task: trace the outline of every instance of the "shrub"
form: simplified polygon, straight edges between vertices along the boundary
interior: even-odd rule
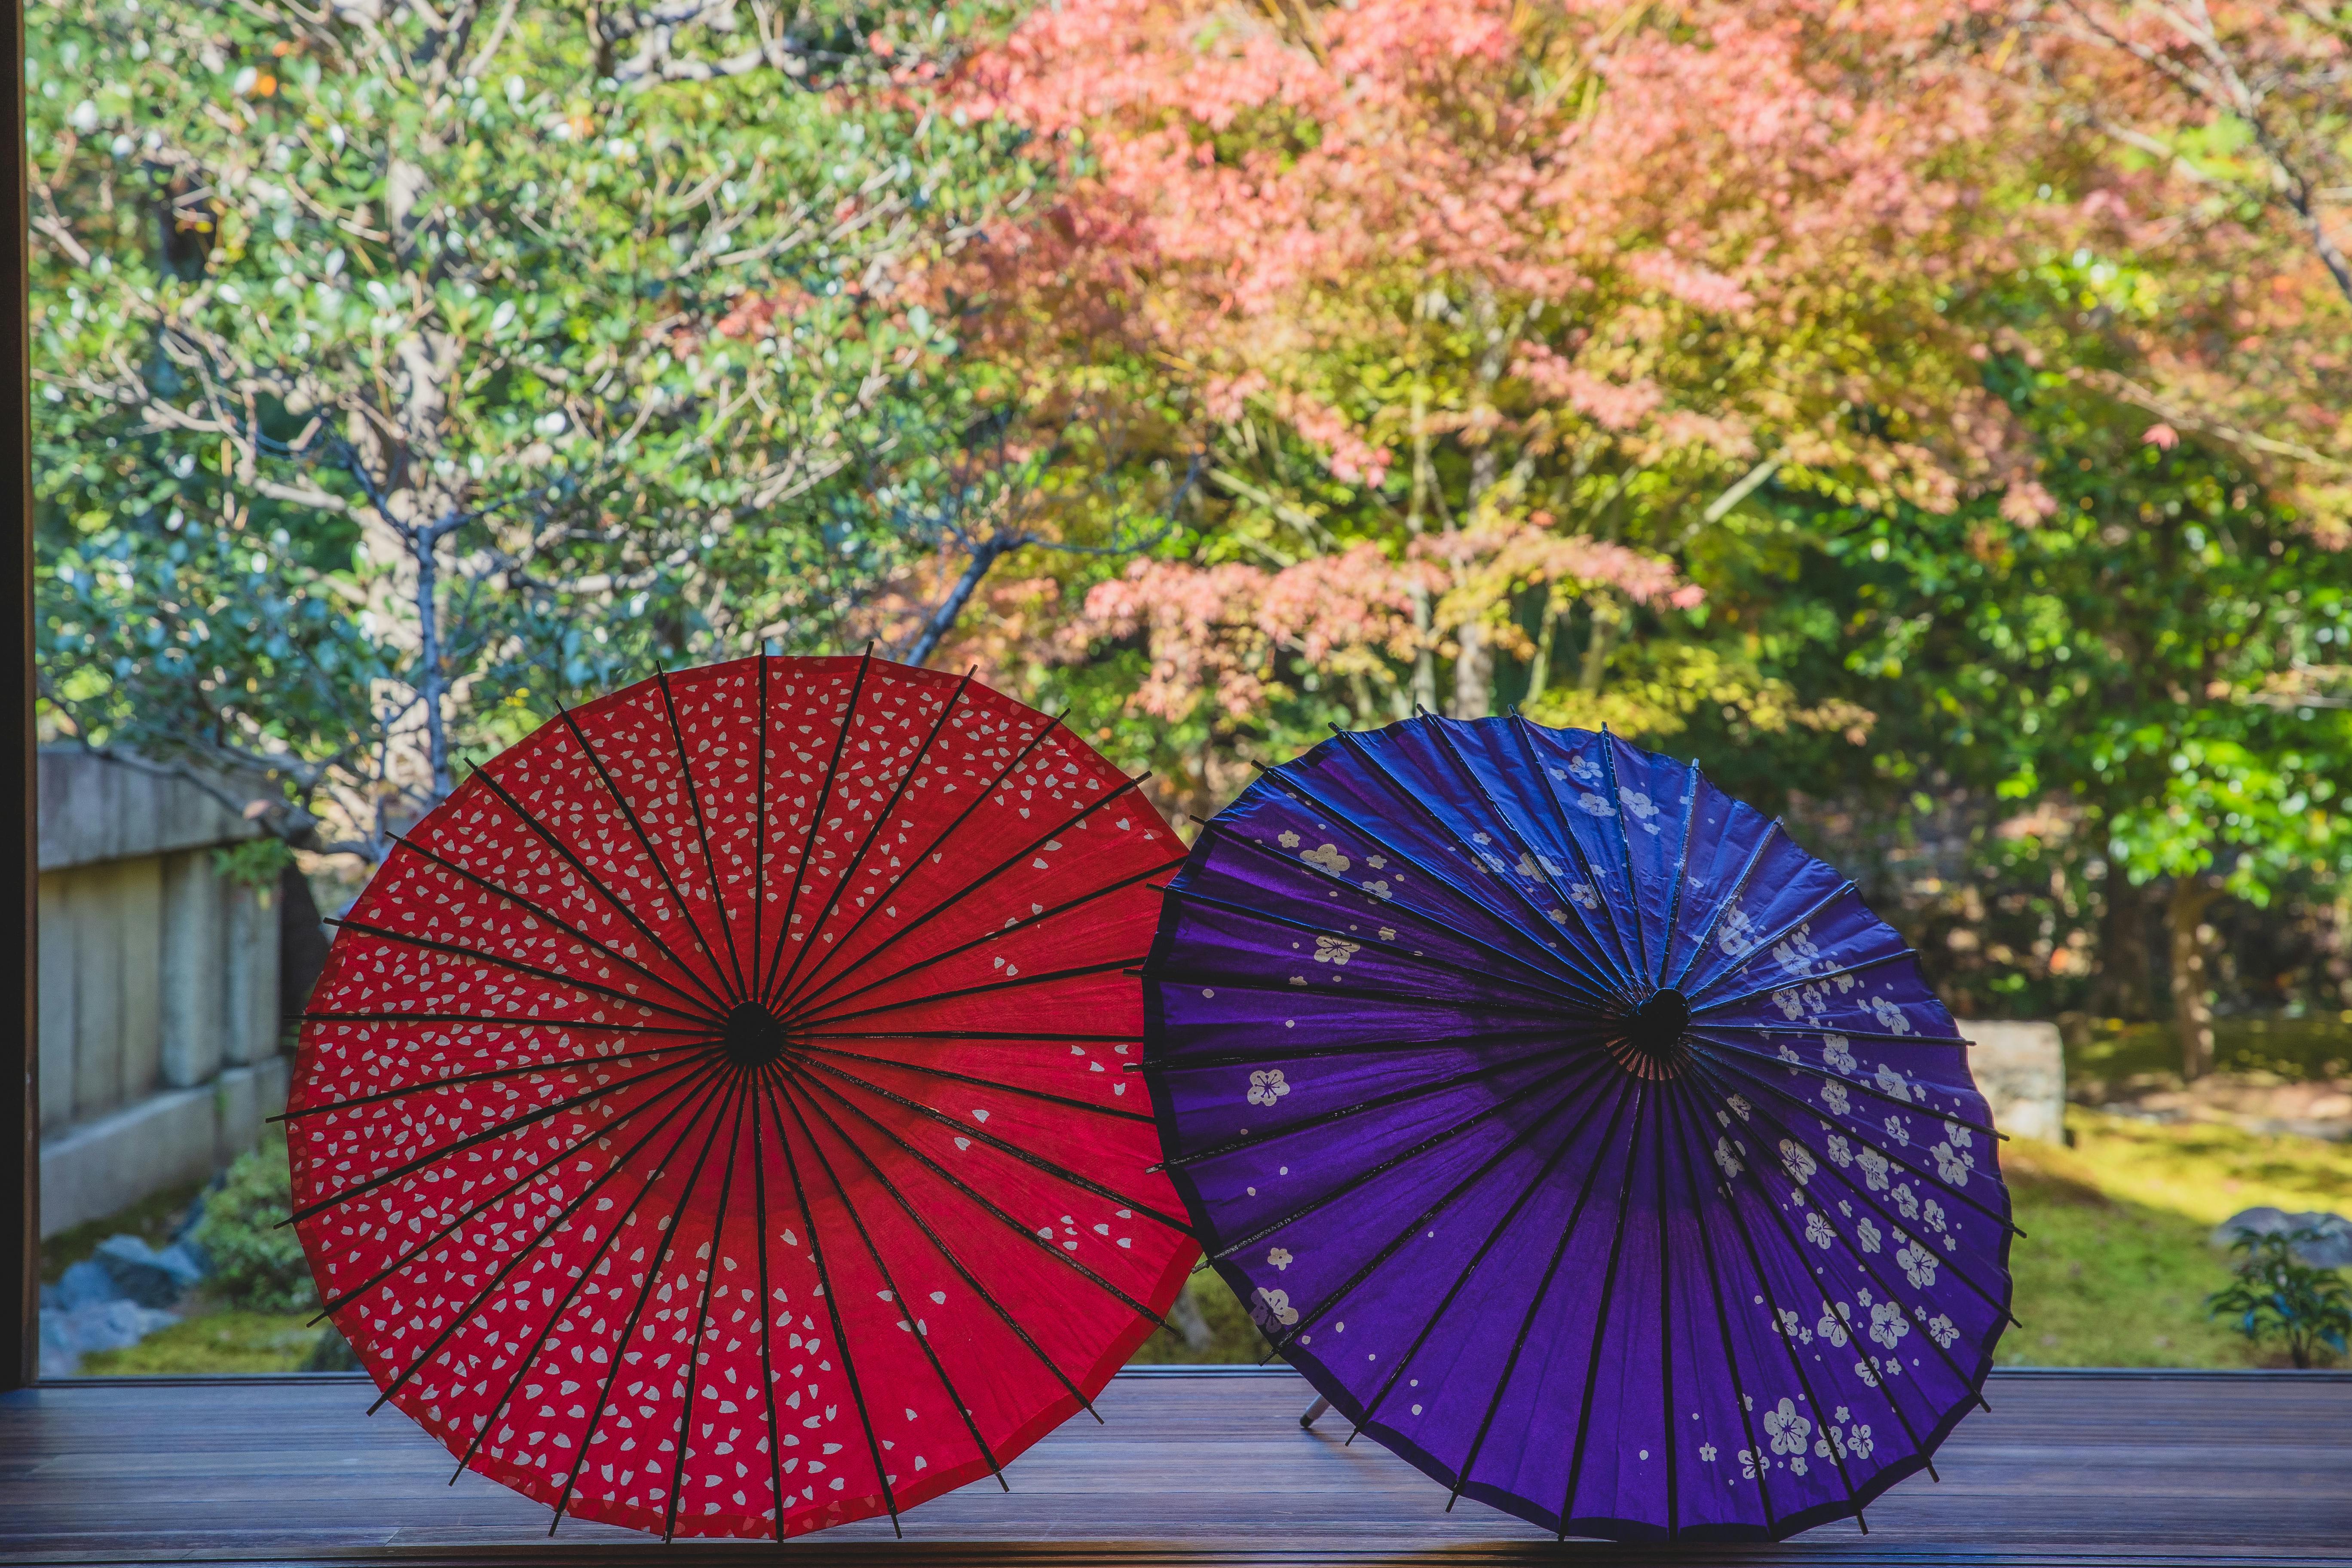
[[[318,1300],[309,1268],[294,1230],[277,1228],[290,1212],[290,1175],[283,1137],[272,1136],[229,1165],[224,1184],[207,1197],[204,1216],[194,1235],[212,1264],[207,1284],[211,1293],[231,1306],[259,1312],[289,1312],[316,1308]]]
[[[2268,1339],[2284,1341],[2294,1367],[2308,1368],[2321,1346],[2342,1355],[2352,1334],[2352,1291],[2337,1270],[2312,1267],[2296,1257],[2295,1247],[2321,1240],[2320,1234],[2308,1228],[2267,1235],[2242,1231],[2231,1249],[2239,1254],[2233,1283],[2208,1298],[2208,1311],[2258,1344]]]

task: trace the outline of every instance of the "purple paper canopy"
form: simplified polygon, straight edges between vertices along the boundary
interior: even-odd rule
[[[1422,720],[1338,738],[1263,777],[1205,829],[1171,889],[1146,974],[1148,1072],[1168,1163],[1210,1256],[1276,1348],[1361,1430],[1455,1490],[1562,1533],[1627,1540],[1779,1538],[1861,1509],[1927,1458],[1973,1405],[2009,1311],[2010,1206],[1963,1042],[1901,941],[1834,871],[1687,766],[1602,735],[1512,720]]]

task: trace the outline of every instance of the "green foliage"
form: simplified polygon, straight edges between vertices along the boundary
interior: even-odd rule
[[[2295,1368],[2308,1368],[2322,1349],[2344,1355],[2352,1331],[2352,1288],[2338,1270],[2315,1268],[2298,1259],[2294,1248],[2321,1240],[2318,1231],[2305,1228],[2269,1236],[2241,1232],[2231,1249],[2238,1255],[2234,1281],[2208,1299],[2208,1314],[2230,1326],[2252,1342],[2283,1342]]]
[[[308,1325],[309,1313],[238,1310],[198,1314],[163,1329],[121,1350],[91,1352],[84,1357],[79,1370],[86,1375],[159,1376],[233,1373],[275,1373],[307,1370],[306,1360],[318,1343],[322,1331]]]
[[[292,853],[282,840],[271,836],[246,840],[214,851],[215,868],[225,879],[268,894],[274,891],[285,868],[294,864]]]
[[[223,1186],[207,1195],[204,1215],[193,1237],[211,1260],[212,1271],[205,1283],[208,1293],[234,1308],[260,1314],[315,1310],[318,1300],[310,1271],[293,1229],[279,1227],[290,1213],[290,1176],[284,1140],[274,1136],[230,1163]]]

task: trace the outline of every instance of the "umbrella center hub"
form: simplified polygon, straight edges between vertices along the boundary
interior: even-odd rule
[[[1690,1022],[1691,1011],[1687,998],[1675,989],[1663,989],[1653,994],[1636,1007],[1627,1032],[1627,1045],[1636,1060],[1650,1070],[1650,1076],[1670,1077],[1679,1070],[1683,1038]]]
[[[723,1022],[722,1043],[727,1058],[736,1066],[753,1068],[764,1067],[779,1059],[788,1045],[788,1036],[782,1021],[760,1002],[742,1002],[730,1009]]]

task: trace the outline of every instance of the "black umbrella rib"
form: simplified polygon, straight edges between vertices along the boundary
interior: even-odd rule
[[[1562,1225],[1555,1248],[1530,1299],[1471,1446],[1459,1468],[1448,1499],[1447,1512],[1464,1492],[1537,1320],[1580,1226],[1604,1163],[1597,1159],[1589,1167],[1570,1215]],[[1612,1246],[1595,1329],[1597,1362],[1598,1341],[1605,1331],[1608,1301],[1622,1248]],[[1639,1079],[1632,1080],[1636,1133],[1646,1089]],[[1585,1405],[1588,1416],[1591,1402],[1591,1377],[1588,1373]],[[1619,1230],[1622,1242],[1624,1199],[1622,1189]],[[1583,1423],[1580,1419],[1577,1452],[1582,1451]],[[1573,1490],[1576,1471],[1571,1467],[1569,1484]],[[1564,1504],[1561,1512],[1563,1533],[1567,1516]],[[1621,1113],[1624,1104],[1622,1093],[1618,1103]],[[1622,1188],[1630,1188],[1630,1174]]]
[[[425,847],[408,836],[394,839],[396,848],[408,850],[480,888],[581,942],[595,950],[688,1003],[700,1006],[695,996],[660,974],[540,906]]]
[[[486,767],[470,775],[488,787],[516,817],[573,869],[584,888],[592,889],[645,937],[649,943],[708,996],[713,1006],[723,1011],[727,1001],[669,945],[648,926],[629,903],[583,863],[575,853],[527,810]]]
[[[900,775],[887,804],[877,814],[862,845],[845,863],[829,899],[809,929],[809,934],[776,990],[788,1006],[799,966],[838,907],[840,900],[902,801],[959,702],[971,683],[971,672],[968,670],[944,704],[920,747]]]
[[[1167,1326],[1165,1319],[1097,1271],[1044,1238],[836,1089],[821,1079],[810,1076],[806,1083],[825,1094],[1013,1233],[1161,1328]]]
[[[1781,992],[1859,973],[1916,956],[1916,949],[1906,946],[1898,950],[1828,970],[1789,977],[1775,984],[1769,984],[1719,1001],[1691,1008],[1692,1016],[1730,1008]]]
[[[969,1126],[956,1118],[829,1063],[808,1059],[806,1067],[857,1087],[863,1091],[908,1110],[1010,1155],[1059,1181],[1129,1208],[1179,1234],[1190,1236],[1193,1230],[1189,1221],[1118,1193],[1057,1163],[989,1132],[976,1124]]]
[[[1607,1143],[1612,1142],[1622,1117],[1629,1079],[1619,1079],[1614,1094],[1590,1101],[1580,1112],[1576,1122],[1556,1143],[1534,1178],[1524,1186],[1460,1270],[1451,1286],[1428,1315],[1412,1342],[1396,1360],[1386,1380],[1364,1407],[1362,1422],[1369,1425],[1461,1292],[1467,1287],[1474,1273],[1547,1184],[1567,1156],[1579,1135],[1606,1102],[1611,1109]]]
[[[1004,1492],[1010,1489],[993,1449],[981,1432],[933,1347],[917,1310],[895,1278],[833,1164],[793,1094],[782,1096],[785,1108],[791,1110],[843,1209],[847,1214],[890,1299],[905,1314],[905,1329],[918,1344],[947,1397]]]
[[[1395,1169],[1476,1130],[1486,1121],[1558,1087],[1563,1079],[1580,1069],[1588,1072],[1610,1059],[1598,1054],[1572,1059],[1540,1079],[1498,1098],[1485,1109],[1358,1173],[1277,1220],[1263,1225],[1250,1234],[1222,1244],[1210,1256],[1212,1261],[1226,1259],[1269,1238],[1329,1204],[1360,1191]],[[1504,1153],[1519,1145],[1530,1135],[1523,1131],[1505,1145]],[[1559,1108],[1556,1106],[1539,1114],[1531,1125],[1541,1125]]]
[[[1546,887],[1561,902],[1562,925],[1571,912],[1590,942],[1594,937],[1581,906],[1556,880],[1546,858],[1518,832],[1490,789],[1474,771],[1443,722],[1432,720],[1430,729],[1460,777],[1475,790],[1496,825],[1535,868]],[[1356,745],[1358,755],[1379,765],[1368,749]],[[1569,833],[1572,854],[1582,859],[1581,847]],[[1513,889],[1533,911],[1534,904],[1514,882]],[[1539,919],[1549,920],[1549,914],[1538,911]],[[1632,973],[1640,977],[1645,972],[1637,968]],[[1618,943],[1619,956],[1624,958],[1622,947]],[[1435,823],[1434,813],[1425,813]],[[1622,994],[1622,983],[1614,988]],[[1505,873],[1496,873],[1498,881]],[[1600,943],[1592,941],[1596,951]],[[1475,856],[1475,849],[1465,851]]]
[[[939,850],[1047,736],[1059,721],[1059,716],[1048,716],[1045,722],[1008,759],[993,779],[982,786],[938,835],[911,858],[910,869]],[[812,997],[823,992],[815,984],[833,956],[850,946],[865,924],[883,904],[904,879],[904,875],[891,879],[883,895],[871,901],[836,944],[830,945],[803,982]]]
[[[1129,1034],[1067,1033],[1017,1031],[956,1030],[908,1031],[829,1031],[814,1029],[795,1032],[803,1039],[863,1039],[884,1040],[915,1039],[956,1041],[971,1040],[999,1040],[1019,1042],[1141,1044],[1144,1037]]]
[[[824,1005],[833,1008],[922,969],[941,963],[957,956],[1132,887],[1182,863],[1181,856],[1101,885],[1082,895],[982,933],[953,947],[917,960],[851,991],[832,997]]]
[[[606,997],[621,1003],[698,1023],[709,1022],[708,1016],[686,1011],[635,996],[624,991],[573,977],[561,972],[457,943],[427,938],[364,921],[331,917],[321,922],[386,941],[477,961]]]
[[[1514,710],[1507,721],[1514,741],[1556,819],[1564,842],[1593,889],[1597,907],[1604,879],[1595,868],[1555,786],[1551,774],[1537,754],[1528,732],[1532,726]],[[1646,980],[1646,969],[1634,967],[1633,955],[1627,951],[1612,904],[1608,922],[1611,946],[1633,976]],[[1639,927],[1638,887],[1632,881],[1629,871],[1627,896],[1636,901],[1633,916]],[[1612,803],[1613,810],[1622,811],[1622,803]],[[1590,937],[1591,926],[1579,916]]]
[[[1667,1126],[1664,1091],[1654,1099],[1659,1124],[1654,1139],[1654,1172],[1658,1199],[1655,1206],[1659,1252],[1658,1291],[1662,1376],[1660,1384],[1662,1426],[1661,1435],[1666,1470],[1666,1512],[1668,1539],[1671,1543],[1679,1534],[1677,1436],[1675,1421],[1671,1242],[1665,1197],[1668,1191],[1664,1141]]]
[[[710,881],[711,897],[739,994],[745,989],[745,979],[724,900],[697,786],[666,671],[656,667],[656,675],[687,792],[688,803]]]
[[[1759,836],[1748,858],[1727,892],[1715,902],[1713,912],[1695,941],[1691,951],[1670,984],[1672,988],[1678,988],[1705,951],[1724,916],[1738,904],[1752,874],[1775,837],[1783,836],[1780,819],[1774,818],[1768,825],[1765,832]]]
[[[312,1217],[467,1149],[511,1133],[543,1120],[645,1082],[690,1064],[692,1058],[684,1062],[670,1062],[541,1107],[509,1121],[470,1134],[448,1145],[435,1150],[293,1213],[281,1226],[292,1225]]]
[[[559,712],[572,737],[627,823],[644,852],[655,868],[712,972],[723,986],[718,958],[661,853],[654,844],[631,804],[615,784],[602,759],[590,743],[569,707],[559,707]]]
[[[761,1095],[749,1095],[752,1122],[753,1191],[758,1247],[759,1311],[762,1395],[767,1423],[767,1448],[771,1462],[772,1495],[774,1502],[775,1539],[780,1545],[784,1540],[785,1497],[782,1482],[780,1429],[773,1390],[776,1379],[772,1358],[772,1329],[776,1305],[772,1295],[768,1250],[770,1230],[765,1200],[767,1186],[761,1121]],[[762,658],[762,701],[765,696],[765,661]],[[765,721],[763,710],[762,732],[764,748]],[[781,1126],[778,1131],[780,1140],[785,1135]]]
[[[1404,854],[1345,813],[1338,811],[1287,773],[1251,763],[1263,778],[1307,807],[1346,824],[1347,829],[1388,858],[1412,868],[1506,930],[1526,938],[1529,933],[1507,921],[1503,915],[1434,862]],[[1444,923],[1436,915],[1392,899],[1378,900],[1381,905],[1399,907],[1442,930],[1485,947],[1493,946]],[[1560,963],[1552,977],[1584,984],[1596,984],[1582,969]],[[1567,952],[1547,941],[1532,944],[1550,960],[1564,960]],[[1545,972],[1523,955],[1512,954],[1513,961],[1538,973]],[[1538,925],[1548,926],[1552,922],[1543,919]],[[1363,892],[1355,884],[1341,884]],[[1451,829],[1441,828],[1450,838]]]
[[[1148,774],[1119,785],[1081,809],[1061,825],[1045,829],[1024,846],[980,876],[970,880],[957,896],[935,904],[886,937],[821,985],[810,984],[793,1002],[797,1009],[818,1007],[821,997],[939,915],[958,907],[972,889],[985,886],[1025,858],[1033,856],[1040,847],[1137,788]],[[1167,868],[1165,863],[1152,868],[1153,874]]]
[[[1258,1149],[1299,1132],[1313,1130],[1359,1114],[1419,1100],[1494,1078],[1528,1065],[1528,1058],[1515,1058],[1440,1079],[1417,1083],[1351,1104],[1209,1147],[1170,1157],[1159,1168],[1188,1168],[1246,1150]]]
[[[1723,1282],[1728,1278],[1717,1264],[1704,1212],[1695,1215],[1695,1229],[1710,1284],[1714,1287],[1706,1291],[1715,1310],[1732,1387],[1731,1392],[1749,1454],[1760,1454],[1729,1316],[1724,1302]],[[1674,1123],[1675,1144],[1681,1168],[1694,1193],[1713,1192],[1713,1182],[1706,1174],[1703,1162],[1694,1163],[1683,1122]],[[1778,1537],[1778,1524],[1766,1483],[1767,1470],[1759,1467],[1756,1478],[1768,1534]],[[1688,1085],[1677,1085],[1672,1091],[1688,1099]],[[1703,1112],[1697,1120],[1704,1125]]]
[[[300,1023],[387,1024],[471,1024],[507,1026],[572,1029],[586,1033],[612,1033],[653,1036],[668,1036],[698,1040],[710,1037],[711,1030],[599,1023],[579,1018],[555,1017],[526,1017],[451,1013],[386,1011],[355,1013],[306,1012],[297,1016]]]
[[[790,939],[794,914],[810,860],[814,858],[831,799],[845,744],[856,722],[856,709],[874,660],[870,645],[861,658],[849,697],[841,715],[840,723],[815,806],[810,814],[808,828],[780,919],[772,955],[758,955],[755,995],[764,1003],[771,997],[772,981],[782,969],[784,946]]]
[[[495,1205],[551,1172],[561,1170],[561,1163],[592,1143],[605,1138],[615,1129],[657,1104],[662,1099],[694,1086],[691,1077],[658,1089],[602,1126],[590,1130],[584,1136],[487,1197],[480,1199],[431,1237],[413,1247],[362,1283],[324,1302],[310,1324],[316,1324],[360,1299]],[[709,1069],[715,1072],[719,1064],[709,1063]]]
[[[1700,784],[1704,782],[1696,760],[1686,764],[1685,783],[1685,810],[1681,840],[1676,858],[1677,872],[1670,896],[1667,916],[1662,937],[1662,952],[1655,983],[1664,989],[1667,966],[1671,963],[1675,934],[1678,927],[1682,902],[1689,879],[1689,857],[1694,826],[1698,812]]]
[[[903,1538],[894,1490],[883,1463],[877,1439],[855,1363],[856,1359],[840,1313],[839,1298],[825,1261],[824,1246],[814,1221],[807,1184],[803,1183],[789,1136],[783,1134],[782,1112],[776,1109],[781,1075],[775,1063],[760,1070],[760,1089],[768,1096],[779,1127],[780,1144],[810,1246],[812,1261],[819,1279],[819,1289],[825,1301],[832,1331],[868,1445],[871,1462],[897,1536]]]
[[[1529,965],[1528,973],[1544,976],[1540,983],[1517,980],[1477,969],[1463,969],[1460,963],[1450,963],[1401,945],[1391,945],[1388,942],[1356,942],[1360,947],[1370,946],[1372,952],[1402,963],[1416,963],[1423,968],[1479,981],[1484,985],[1511,985],[1521,990],[1535,990],[1547,997],[1570,994],[1589,997],[1599,1006],[1614,1006],[1605,996],[1598,996],[1578,987],[1575,993],[1560,989],[1558,975],[1548,975]],[[1248,920],[1260,920],[1272,926],[1284,926],[1309,936],[1328,936],[1343,943],[1352,940],[1348,933],[1292,917],[1233,900],[1183,886],[1169,889],[1169,898],[1177,898],[1184,902],[1197,902],[1213,910],[1223,910],[1230,914],[1241,914]]]
[[[346,1100],[320,1102],[294,1109],[264,1119],[268,1123],[286,1122],[320,1114],[380,1103],[434,1089],[464,1086],[541,1072],[559,1073],[577,1071],[606,1064],[693,1049],[691,1045],[666,1045],[604,1057],[533,1063],[436,1079]]]
[[[885,1016],[932,1004],[1100,973],[1120,972],[1131,969],[1132,960],[1119,959],[1060,970],[1023,974],[1014,978],[959,987],[845,1013],[824,1015],[804,1020],[795,1018],[793,1023],[817,1026],[847,1022],[877,1016]]]
[[[1612,819],[1620,840],[1621,855],[1627,881],[1628,896],[1635,900],[1633,922],[1641,974],[1648,973],[1646,943],[1639,905],[1638,884],[1631,854],[1630,837],[1625,828],[1622,786],[1619,784],[1614,763],[1614,739],[1604,725],[1601,731],[1602,742],[1601,750],[1614,813]]]
[[[1715,1048],[1749,1059],[1811,1076],[1821,1080],[1838,1083],[1868,1095],[1885,1104],[1905,1106],[1916,1114],[1929,1114],[1999,1140],[2007,1137],[1988,1122],[1978,1122],[1955,1112],[1941,1111],[1887,1091],[1873,1080],[1848,1076],[1716,1037],[1711,1029],[1692,1029],[1689,1034],[1706,1040]]]
[[[857,1143],[814,1095],[804,1095],[810,1110],[822,1119],[841,1142],[854,1152],[884,1191],[924,1234],[941,1257],[1088,1414],[1103,1424],[1089,1401],[1013,1315],[992,1296],[971,1268],[952,1251],[921,1211],[906,1197],[869,1153]]]
[[[926,1077],[953,1081],[1031,1099],[1087,1113],[1152,1124],[1157,1119],[1151,1114],[1087,1101],[1039,1089],[898,1060],[815,1046],[803,1039],[795,1042],[794,1048],[922,1075]]]
[[[440,1349],[495,1292],[511,1272],[532,1256],[537,1238],[530,1247],[517,1247],[514,1255],[498,1269],[461,1310],[454,1312],[446,1324],[410,1366],[385,1386],[377,1399],[367,1408],[370,1415],[389,1400],[438,1352]],[[656,1137],[679,1111],[697,1102],[689,1097],[675,1103],[628,1152],[584,1187],[581,1194],[551,1218],[546,1226],[538,1233],[538,1239],[551,1236],[608,1181],[626,1167],[627,1161]],[[471,1446],[458,1465],[460,1471],[470,1461],[474,1449]],[[541,1335],[541,1342],[558,1316],[560,1312],[551,1315]],[[603,1247],[578,1278],[584,1280]],[[488,1423],[477,1432],[476,1447],[488,1427]],[[503,1406],[503,1398],[491,1415]],[[523,1369],[518,1368],[518,1382]]]
[[[1448,927],[1433,914],[1391,898],[1382,899],[1325,871],[1292,858],[1212,819],[1202,822],[1202,834],[1216,832],[1223,840],[1271,861],[1288,871],[1307,870],[1357,894],[1384,911],[1392,910],[1446,936],[1466,943],[1513,964],[1537,977],[1544,988],[1555,994],[1572,992],[1604,1008],[1620,1005],[1612,996],[1591,988],[1580,973],[1559,972],[1536,963],[1519,954],[1472,934]],[[1171,896],[1211,902],[1213,898],[1189,887],[1171,887]]]
[[[677,1454],[666,1510],[663,1539],[666,1544],[673,1539],[692,1427],[691,1421],[698,1390],[701,1347],[710,1327],[709,1307],[721,1267],[725,1224],[731,1198],[749,1094],[735,1102],[727,1156],[722,1171],[720,1190],[711,1226],[710,1258],[704,1273],[700,1297],[690,1327],[683,1370],[686,1391],[676,1437]],[[763,1300],[759,1304],[763,1313],[769,1304]],[[774,1447],[774,1433],[771,1431],[771,1447]]]
[[[583,1429],[580,1446],[554,1507],[548,1534],[552,1537],[565,1512],[579,1473],[595,1440],[601,1418],[614,1387],[626,1364],[625,1352],[647,1302],[653,1298],[678,1233],[686,1227],[675,1223],[661,1227],[654,1256],[648,1265],[642,1286],[613,1348],[608,1373]],[[704,1165],[716,1142],[719,1128],[736,1095],[743,1089],[741,1073],[730,1074],[730,1082],[682,1189],[688,1194],[697,1190]],[[690,1346],[684,1367],[690,1388],[696,1363]],[[640,1202],[661,1173],[657,1167],[639,1194]],[[573,1285],[584,1282],[590,1273],[584,1268]],[[612,1234],[617,1234],[622,1222],[615,1220]],[[518,1366],[518,1382],[524,1368]]]
[[[1694,990],[1730,980],[1769,952],[1790,934],[1802,927],[1838,900],[1855,891],[1859,884],[1848,879],[1769,935],[1755,942],[1727,968],[1695,983]]]
[[[1530,1023],[1511,1030],[1446,1038],[1383,1040],[1280,1049],[1270,1047],[1174,1058],[1164,1057],[1127,1064],[1129,1070],[1160,1074],[1321,1058],[1337,1056],[1380,1055],[1411,1051],[1479,1050],[1493,1041],[1525,1034],[1536,1037],[1529,1043],[1541,1049],[1556,1043],[1560,1031],[1551,1023]]]
[[[1627,1150],[1620,1188],[1619,1207],[1595,1318],[1576,1432],[1560,1508],[1559,1535],[1564,1540],[1573,1515],[1573,1500],[1580,1479],[1581,1465],[1588,1447],[1601,1360],[1606,1346],[1610,1310],[1624,1250],[1624,1235],[1630,1209],[1636,1163],[1646,1120],[1645,1110],[1654,1113],[1655,1098],[1645,1084],[1637,1080],[1632,1145]],[[1528,1321],[1521,1327],[1520,1344],[1524,1342],[1534,1318],[1531,1307]],[[1497,1385],[1496,1405],[1507,1382],[1507,1372],[1503,1385]],[[1561,1246],[1564,1249],[1569,1235],[1563,1234]],[[1553,1267],[1558,1268],[1559,1255],[1556,1252]]]

